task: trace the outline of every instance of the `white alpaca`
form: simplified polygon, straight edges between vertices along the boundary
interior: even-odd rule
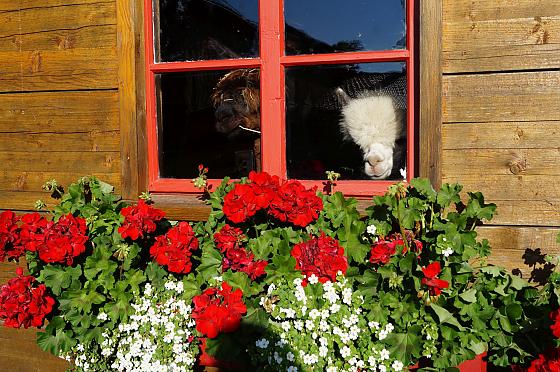
[[[345,139],[354,141],[362,149],[364,160],[364,172],[372,179],[385,179],[391,174],[393,166],[393,154],[396,140],[405,135],[404,127],[405,115],[404,110],[396,109],[392,98],[387,95],[362,95],[357,98],[351,98],[339,87],[335,92],[343,106],[341,112],[340,129]]]

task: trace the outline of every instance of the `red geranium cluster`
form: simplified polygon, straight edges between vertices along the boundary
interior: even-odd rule
[[[160,220],[165,216],[164,212],[150,206],[143,200],[139,200],[137,206],[130,206],[122,209],[120,213],[125,217],[123,224],[118,230],[118,231],[124,239],[128,237],[136,241],[139,238],[144,238],[146,234],[153,233],[157,227],[156,222]]]
[[[18,277],[12,279],[6,284],[0,287],[0,319],[4,319],[4,325],[8,327],[18,328],[22,327],[27,328],[31,326],[36,327],[42,326],[46,315],[51,312],[55,301],[52,297],[46,294],[46,287],[43,283],[35,287],[33,285],[35,278],[31,276],[23,276],[23,270],[19,267],[16,271]]]
[[[429,287],[430,294],[436,296],[441,294],[441,290],[449,287],[449,283],[447,281],[437,278],[441,271],[440,263],[437,261],[430,264],[426,267],[421,269],[425,277],[421,281],[422,285],[425,285]]]
[[[544,353],[539,355],[538,359],[533,360],[529,367],[527,368],[527,372],[560,372],[560,350],[557,348],[551,348]]]
[[[223,282],[221,288],[208,288],[200,295],[193,297],[194,308],[192,315],[196,322],[196,329],[205,336],[209,338],[215,338],[221,333],[226,333],[235,331],[239,326],[241,318],[247,311],[246,307],[242,300],[243,292],[239,289],[232,291],[232,287],[227,283]]]
[[[550,327],[551,330],[555,338],[560,338],[560,309],[559,309],[552,311],[549,315],[550,319],[554,322],[553,323]]]
[[[245,272],[253,280],[261,276],[266,274],[265,269],[268,263],[267,261],[261,260],[254,261],[254,254],[249,251],[241,245],[246,239],[241,229],[225,224],[220,231],[214,234],[214,240],[218,248],[225,256],[222,263],[222,269],[226,270],[230,268],[235,271]]]
[[[48,221],[37,213],[26,214],[18,219],[13,212],[7,211],[0,214],[0,261],[7,259],[16,259],[23,255],[25,251],[38,252],[39,258],[48,263],[65,263],[69,265],[73,264],[73,259],[85,251],[85,244],[87,240],[86,232],[87,228],[85,220],[79,217],[75,217],[70,213],[65,216],[61,216],[57,222]]]
[[[318,213],[323,209],[322,201],[316,194],[316,188],[306,189],[298,180],[291,180],[280,184],[279,178],[263,172],[259,173],[251,172],[249,176],[250,184],[236,184],[233,189],[224,198],[223,211],[227,218],[234,223],[243,222],[264,208],[269,214],[283,222],[290,222],[297,226],[305,227],[318,217]]]
[[[190,258],[192,254],[199,246],[199,241],[195,236],[192,228],[188,222],[181,222],[172,228],[164,235],[156,237],[155,243],[150,247],[150,254],[158,264],[166,267],[171,272],[185,274],[191,272],[192,264]]]
[[[376,264],[384,265],[388,263],[393,255],[395,255],[397,250],[397,246],[401,246],[403,255],[408,252],[401,234],[396,233],[387,237],[387,240],[379,241],[372,245],[372,248],[370,254],[370,262]],[[422,251],[422,243],[418,240],[414,239],[414,234],[407,230],[405,233],[407,239],[408,245],[412,248],[414,252],[419,253]]]
[[[337,273],[340,271],[345,274],[348,268],[347,258],[344,255],[344,250],[340,245],[338,241],[322,233],[320,237],[312,237],[309,241],[297,244],[292,249],[291,254],[296,260],[296,269],[300,270],[306,277],[302,284],[306,286],[308,278],[312,275],[317,276],[320,282],[324,283],[328,281],[335,281]]]
[[[48,263],[65,263],[68,265],[73,265],[73,259],[85,251],[85,245],[88,239],[86,232],[87,228],[85,219],[79,217],[75,217],[70,213],[65,216],[61,216],[57,222],[48,222],[43,231],[42,236],[45,240],[41,243],[35,246],[41,260]],[[35,237],[41,237],[41,234],[35,233]],[[28,244],[28,249],[33,246]],[[34,229],[32,224],[30,230]]]

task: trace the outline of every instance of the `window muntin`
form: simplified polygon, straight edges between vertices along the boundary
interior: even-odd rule
[[[414,20],[414,9],[413,0],[406,3],[406,14],[407,30],[406,41],[407,49],[399,50],[384,50],[306,55],[285,55],[284,38],[283,0],[259,1],[259,24],[260,54],[259,58],[249,58],[180,62],[155,62],[153,20],[151,16],[153,9],[151,0],[146,0],[145,5],[149,15],[146,20],[147,82],[147,92],[149,187],[152,192],[197,192],[189,179],[162,178],[160,171],[158,143],[158,117],[156,100],[161,94],[156,90],[155,75],[176,72],[244,69],[255,68],[260,69],[261,87],[260,96],[262,131],[262,170],[285,177],[288,175],[286,151],[286,106],[285,97],[290,95],[285,86],[285,73],[290,67],[338,64],[354,64],[396,62],[404,63],[408,66],[414,66],[414,62],[412,25]],[[370,195],[374,193],[383,192],[393,181],[343,180],[338,182],[337,189],[351,195]],[[406,178],[410,179],[414,173],[414,110],[407,110],[406,168]],[[412,68],[408,68],[406,72],[407,88],[407,103],[409,108],[414,107],[414,77]],[[309,185],[321,185],[321,180],[303,182]],[[207,0],[206,2],[215,3],[222,0]]]

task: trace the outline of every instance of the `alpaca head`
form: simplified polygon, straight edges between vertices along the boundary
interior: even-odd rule
[[[339,124],[342,133],[345,139],[353,141],[362,149],[365,174],[372,179],[385,179],[391,174],[393,167],[393,161],[395,142],[402,136],[404,124],[404,110],[396,109],[392,98],[387,95],[365,95],[355,98],[351,98],[339,87],[336,91],[337,98],[342,105],[342,117]]]
[[[259,70],[253,69],[238,69],[230,72],[221,78],[215,87],[211,99],[215,109],[216,129],[219,133],[230,135],[234,135],[236,129],[240,128],[255,131],[260,131],[260,109]]]

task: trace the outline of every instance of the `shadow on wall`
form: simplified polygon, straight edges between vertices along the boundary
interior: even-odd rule
[[[543,285],[547,283],[550,276],[553,273],[555,266],[553,263],[547,261],[546,254],[542,253],[540,248],[532,249],[527,247],[522,257],[524,260],[524,264],[531,269],[530,276],[528,279],[529,282],[534,283],[539,285]],[[512,271],[514,275],[518,275],[522,277],[521,269],[517,268]]]

